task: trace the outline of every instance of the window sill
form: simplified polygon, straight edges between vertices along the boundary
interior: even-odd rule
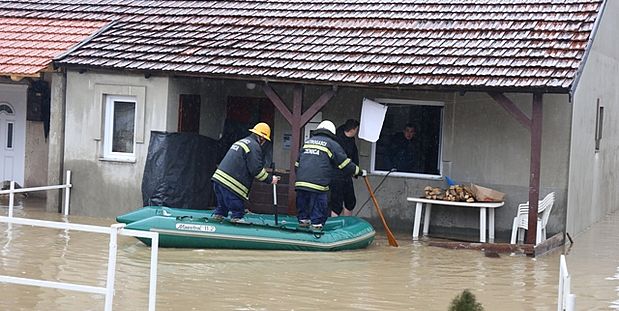
[[[137,162],[135,157],[120,158],[110,157],[101,157],[100,156],[99,161],[110,162],[129,163],[135,163]]]
[[[392,172],[389,176],[393,177],[412,178],[416,179],[435,180],[442,180],[444,176],[438,175],[423,174],[417,173],[411,173],[397,172]],[[388,174],[390,172],[386,171],[373,171],[369,173],[372,175],[383,176]]]

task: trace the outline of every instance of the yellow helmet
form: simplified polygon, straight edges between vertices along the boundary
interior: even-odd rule
[[[262,122],[255,125],[254,128],[250,129],[249,131],[257,135],[266,139],[266,140],[271,141],[270,137],[271,133],[271,130],[269,125],[263,122]]]

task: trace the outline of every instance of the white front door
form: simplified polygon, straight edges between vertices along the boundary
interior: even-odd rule
[[[23,85],[6,85],[0,85],[0,181],[9,180],[13,180],[23,186],[24,182],[25,140],[26,127],[26,94],[27,86]]]

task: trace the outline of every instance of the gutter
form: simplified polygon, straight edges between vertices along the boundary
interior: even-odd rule
[[[102,27],[94,33],[89,36],[69,49],[55,57],[52,60],[53,63],[55,68],[57,68],[56,62],[61,60],[80,48],[86,44],[92,41],[93,39],[109,29],[114,25],[117,24],[117,20],[115,20],[108,23],[104,26]]]
[[[596,19],[584,53],[582,61],[581,61],[575,77],[571,87],[569,91],[570,100],[571,102],[575,92],[583,73],[588,58],[594,42],[596,36],[599,28],[600,22],[604,16],[605,10],[609,0],[603,0],[600,10]]]

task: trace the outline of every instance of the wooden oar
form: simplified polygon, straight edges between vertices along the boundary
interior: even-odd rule
[[[375,207],[376,210],[382,222],[386,232],[389,244],[390,245],[395,247],[399,247],[397,241],[395,237],[389,228],[387,224],[383,214],[379,206],[374,193],[370,184],[367,176],[364,176],[364,180]]]

